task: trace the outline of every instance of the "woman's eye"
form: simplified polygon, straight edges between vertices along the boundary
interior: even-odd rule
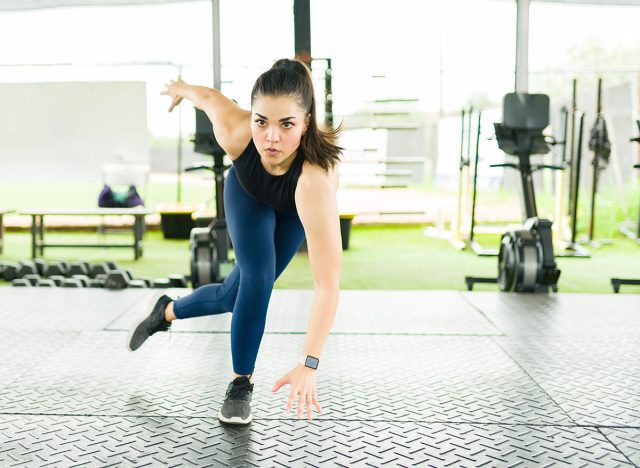
[[[284,128],[287,129],[291,128],[293,127],[293,123],[289,122],[284,122],[286,123],[283,123]]]
[[[254,121],[256,122],[258,126],[264,126],[265,122],[264,120],[258,119]]]

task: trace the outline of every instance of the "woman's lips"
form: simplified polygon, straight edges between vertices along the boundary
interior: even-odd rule
[[[271,155],[275,155],[276,154],[280,151],[277,150],[272,148],[269,148],[265,150],[267,154]]]

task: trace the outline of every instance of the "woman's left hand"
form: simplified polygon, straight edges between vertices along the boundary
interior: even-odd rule
[[[186,84],[179,75],[176,81],[172,80],[167,83],[164,90],[159,94],[170,96],[172,100],[171,104],[167,112],[170,112],[178,105],[183,101],[183,97],[180,93],[180,88]]]
[[[317,399],[316,388],[316,370],[306,367],[299,363],[296,367],[275,382],[272,392],[275,392],[286,384],[291,384],[291,389],[285,411],[290,412],[293,406],[294,399],[298,396],[298,407],[297,411],[298,419],[301,419],[303,415],[303,408],[306,408],[307,416],[309,420],[313,420],[312,408],[312,404],[314,405],[319,414],[323,412]]]

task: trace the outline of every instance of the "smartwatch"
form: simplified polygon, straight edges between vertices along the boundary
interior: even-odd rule
[[[312,356],[302,356],[300,362],[305,365],[304,366],[312,369],[317,370],[319,362],[319,359]]]

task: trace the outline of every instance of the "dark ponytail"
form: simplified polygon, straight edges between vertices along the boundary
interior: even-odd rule
[[[251,102],[252,106],[257,96],[291,96],[295,98],[300,108],[310,116],[306,132],[302,136],[300,145],[304,158],[313,164],[321,167],[326,170],[333,168],[340,159],[343,148],[338,146],[337,142],[341,127],[322,129],[318,127],[316,112],[316,103],[310,71],[306,65],[300,61],[287,59],[280,59],[274,63],[271,69],[262,74],[255,82],[251,95]]]

